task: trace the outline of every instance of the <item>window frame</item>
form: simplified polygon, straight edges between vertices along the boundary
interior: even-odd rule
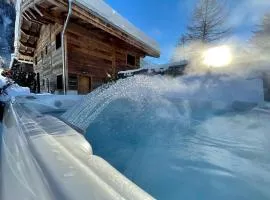
[[[131,53],[127,53],[126,58],[126,64],[129,66],[135,67],[136,65],[136,55],[135,55]],[[134,62],[130,63],[129,60],[130,62],[129,57],[132,57],[132,60],[134,57]]]

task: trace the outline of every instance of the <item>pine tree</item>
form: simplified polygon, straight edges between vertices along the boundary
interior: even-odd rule
[[[184,36],[187,41],[199,41],[203,43],[208,43],[222,39],[228,35],[230,31],[230,28],[227,28],[225,22],[226,24],[226,8],[225,3],[221,3],[220,1],[216,0],[200,0],[196,6],[193,12],[193,14],[191,22],[187,27],[187,32]]]
[[[192,17],[190,22],[187,28],[187,32],[181,36],[179,40],[175,50],[172,56],[172,60],[175,61],[186,59],[189,60],[199,59],[200,53],[205,44],[207,44],[226,38],[230,33],[231,29],[226,26],[226,18],[228,10],[226,8],[226,3],[222,0],[199,0],[194,9]]]

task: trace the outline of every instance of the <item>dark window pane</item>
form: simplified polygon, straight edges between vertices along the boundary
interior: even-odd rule
[[[77,85],[78,85],[77,81],[78,83],[77,75],[71,75],[70,73],[68,83],[69,83],[68,86],[69,84],[69,89],[72,90],[77,90],[78,89]]]
[[[63,88],[63,80],[62,75],[58,75],[57,78],[57,88],[58,90],[62,90]]]
[[[130,65],[135,66],[135,56],[133,56],[129,54],[127,56],[127,64]]]
[[[59,49],[60,48],[62,44],[61,43],[61,32],[57,34],[56,37],[56,49]]]

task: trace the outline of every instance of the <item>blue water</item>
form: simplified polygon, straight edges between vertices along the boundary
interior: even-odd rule
[[[91,123],[87,131],[86,137],[93,147],[94,153],[102,157],[109,162],[122,173],[157,199],[208,199],[238,199],[257,200],[270,199],[270,113],[258,111],[247,105],[239,106],[233,106],[218,108],[217,103],[183,100],[174,100],[167,98],[146,99],[140,103],[129,98],[118,98],[110,103]]]
[[[262,82],[258,79],[246,79],[242,77],[208,75],[185,76],[174,78],[155,76],[151,77],[145,76],[136,76],[118,81],[114,84],[98,89],[88,95],[60,117],[70,124],[86,131],[86,137],[93,147],[93,152],[108,161],[117,169],[138,185],[156,198],[165,200],[176,199],[205,199],[209,200],[224,199],[270,199],[270,122],[270,110],[258,110],[257,105],[249,102],[263,102],[263,89]]]

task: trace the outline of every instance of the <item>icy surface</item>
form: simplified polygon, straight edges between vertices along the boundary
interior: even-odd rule
[[[69,122],[82,128],[87,128],[86,137],[91,144],[94,152],[106,160],[122,173],[156,198],[165,200],[192,199],[214,200],[241,199],[251,200],[255,199],[266,200],[270,198],[270,150],[269,146],[270,136],[270,111],[267,104],[263,102],[262,82],[258,79],[246,79],[238,77],[218,76],[211,76],[190,76],[173,79],[158,76],[154,77],[137,76],[122,80],[113,85],[95,91],[63,115]]]
[[[84,6],[92,12],[93,12],[107,21],[133,37],[143,43],[144,43],[154,50],[158,52],[159,52],[159,47],[157,43],[153,40],[147,36],[141,31],[124,18],[107,4],[102,0],[73,0],[79,4]]]
[[[0,200],[26,199],[41,200],[67,200],[74,199],[78,200],[93,199],[99,200],[102,199],[154,199],[123,176],[104,160],[92,154],[92,148],[82,135],[77,132],[58,119],[50,115],[45,115],[39,112],[46,112],[34,101],[44,101],[48,106],[51,102],[51,111],[54,106],[55,101],[62,102],[68,104],[78,100],[74,97],[67,103],[67,97],[58,97],[50,95],[50,97],[42,96],[42,98],[31,96],[27,100],[27,97],[21,97],[12,104],[6,109],[3,125],[1,168],[1,187]],[[31,110],[28,105],[32,105]]]

